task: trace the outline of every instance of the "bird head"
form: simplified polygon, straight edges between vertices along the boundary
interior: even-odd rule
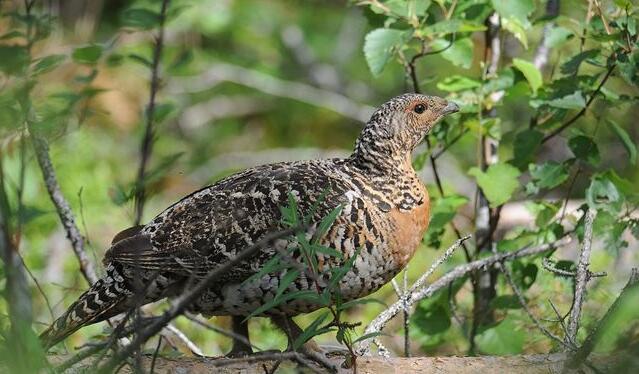
[[[439,121],[445,116],[459,111],[458,105],[439,97],[412,93],[398,96],[393,98],[380,106],[373,114],[357,140],[355,153],[371,161],[376,158],[403,158],[409,157],[414,148],[419,144],[435,125]]]

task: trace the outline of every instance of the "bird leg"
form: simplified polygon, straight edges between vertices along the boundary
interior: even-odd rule
[[[225,357],[241,357],[249,355],[253,353],[252,347],[251,347],[249,339],[248,326],[248,322],[244,316],[232,316],[232,333],[237,336],[233,338],[233,343],[231,351]]]
[[[295,323],[291,317],[282,315],[271,316],[272,322],[286,334],[288,338],[288,345],[287,350],[289,351],[293,350],[293,343],[304,331]],[[304,343],[302,347],[302,351],[319,353],[324,354],[324,350],[313,340],[311,339]]]

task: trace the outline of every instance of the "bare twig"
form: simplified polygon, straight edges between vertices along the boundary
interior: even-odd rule
[[[382,312],[368,325],[363,334],[370,334],[381,331],[389,321],[403,309],[405,302],[410,306],[423,299],[431,296],[452,282],[465,276],[476,270],[492,266],[497,263],[523,257],[539,254],[564,245],[570,242],[570,237],[566,237],[554,243],[546,244],[533,247],[524,248],[513,252],[501,253],[465,264],[456,267],[428,286],[416,290],[403,297],[408,298],[408,301],[401,299],[396,302]],[[356,352],[361,355],[370,355],[368,339],[365,339],[357,343]]]
[[[514,281],[511,272],[504,264],[500,263],[498,265],[503,273],[506,280],[517,297],[520,304],[524,309],[527,314],[534,324],[538,327],[541,332],[549,338],[570,349],[574,349],[574,347],[566,342],[543,326],[540,321],[533,313],[525,299],[521,291],[517,286]]]
[[[172,324],[168,324],[164,329],[169,332],[183,342],[189,349],[194,355],[203,357],[205,356],[201,349],[192,341],[186,336],[187,335]]]
[[[95,283],[98,279],[95,269],[86,252],[84,244],[84,239],[76,223],[74,215],[68,202],[62,193],[54,168],[49,155],[49,149],[47,141],[39,134],[33,128],[31,121],[27,121],[35,154],[42,173],[45,185],[69,240],[70,241],[74,252],[79,262],[81,272],[90,285]]]
[[[159,66],[162,54],[164,39],[164,26],[166,18],[166,13],[170,0],[163,0],[158,18],[159,26],[158,35],[154,45],[151,73],[149,102],[145,112],[146,121],[144,134],[141,145],[141,157],[137,175],[135,190],[135,225],[139,225],[142,218],[146,196],[145,192],[146,188],[145,184],[146,172],[149,160],[151,156],[154,140],[154,133],[156,98],[160,83],[159,72]]]
[[[585,230],[582,247],[577,265],[575,279],[575,286],[574,297],[570,315],[568,322],[568,342],[576,342],[578,333],[582,307],[586,290],[587,283],[590,275],[589,266],[592,245],[593,223],[597,213],[594,209],[590,208],[586,213],[584,222],[585,226]]]
[[[566,368],[577,368],[586,360],[599,340],[604,330],[604,329],[615,315],[623,300],[628,296],[629,292],[636,289],[639,285],[639,273],[637,268],[633,268],[628,282],[619,295],[601,319],[593,331],[588,336],[582,345],[573,355],[567,364]]]
[[[556,268],[552,262],[552,261],[545,257],[542,261],[542,267],[546,270],[560,276],[572,278],[575,277],[575,272],[568,271]]]
[[[608,69],[602,80],[596,88],[591,94],[585,106],[575,115],[559,127],[546,136],[542,140],[542,144],[545,143],[562,132],[585,114],[587,110],[594,100],[598,95],[603,86],[611,76],[616,66],[616,63],[613,63]]]

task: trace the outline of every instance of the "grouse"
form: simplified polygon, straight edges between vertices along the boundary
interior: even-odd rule
[[[340,252],[343,256],[326,258],[321,270],[329,275],[331,267],[339,266],[359,252],[352,266],[338,284],[342,299],[346,301],[363,297],[377,290],[393,278],[410,260],[421,241],[429,221],[429,194],[412,167],[411,153],[441,118],[460,109],[457,105],[442,98],[417,94],[404,94],[391,99],[375,111],[357,139],[354,151],[350,157],[261,165],[230,176],[185,197],[165,210],[146,225],[129,228],[116,235],[104,258],[106,275],[93,284],[76,302],[41,335],[43,345],[49,348],[84,326],[102,321],[141,305],[176,296],[197,279],[271,233],[285,229],[280,208],[286,205],[290,196],[295,199],[300,214],[315,210],[305,233],[312,236],[322,219],[340,204],[343,209],[319,240],[320,244]],[[282,249],[292,244],[293,238],[281,238],[276,240],[214,282],[188,307],[188,311],[208,316],[233,316],[233,331],[246,339],[234,339],[231,354],[251,353],[246,318],[258,308],[273,299],[283,276],[283,272],[274,272],[245,283]],[[301,331],[290,317],[315,310],[318,306],[306,300],[292,299],[264,312],[277,326],[297,334]],[[316,288],[308,280],[301,276],[287,287],[292,291]],[[141,281],[146,291],[141,299],[135,292]],[[326,287],[328,276],[319,276],[320,287]]]

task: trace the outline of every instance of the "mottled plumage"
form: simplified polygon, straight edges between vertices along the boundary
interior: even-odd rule
[[[368,295],[392,279],[408,262],[419,244],[428,224],[429,195],[411,166],[411,152],[438,120],[446,114],[457,111],[457,106],[440,98],[407,93],[390,100],[375,112],[357,140],[355,150],[349,158],[305,161],[259,166],[231,176],[189,195],[167,209],[146,225],[128,229],[117,235],[105,256],[106,274],[73,304],[42,336],[46,346],[53,345],[82,326],[101,321],[129,309],[141,301],[133,290],[146,289],[143,304],[180,294],[191,278],[201,277],[270,233],[282,230],[280,207],[287,206],[289,193],[295,197],[300,215],[308,214],[314,204],[319,203],[306,234],[313,235],[320,220],[337,206],[342,205],[341,213],[320,242],[343,253],[345,261],[361,248],[353,267],[340,283],[342,296],[346,301]],[[245,316],[273,298],[283,273],[269,274],[253,282],[242,282],[258,271],[279,249],[295,244],[284,237],[235,268],[208,288],[189,309],[208,316],[217,315]],[[280,305],[267,313],[287,317],[318,309],[307,301],[294,300]],[[340,265],[337,258],[320,256],[320,282],[322,286],[328,282],[331,267]],[[311,281],[303,274],[288,287],[292,290],[311,289]]]

